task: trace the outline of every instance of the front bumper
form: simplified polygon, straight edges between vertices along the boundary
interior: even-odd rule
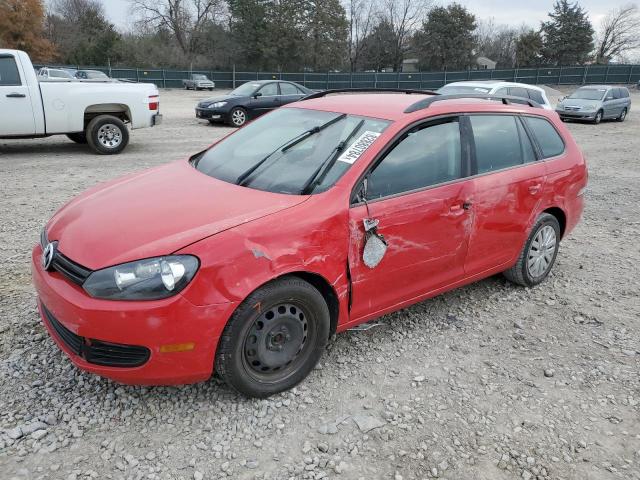
[[[81,287],[71,283],[57,272],[44,271],[40,262],[42,250],[39,244],[32,251],[32,277],[38,296],[38,306],[45,326],[56,343],[78,368],[125,384],[148,385],[171,385],[192,383],[208,379],[213,371],[215,350],[224,326],[236,307],[235,303],[200,306],[194,305],[180,294],[163,300],[153,301],[112,301],[90,298]],[[78,351],[62,331],[53,324],[50,315],[69,332],[82,338],[88,345],[117,344],[122,347],[132,346],[148,348],[148,357],[141,365],[133,367],[109,366],[95,364],[95,358]],[[193,349],[185,351],[175,351],[175,346],[193,344]]]
[[[195,108],[196,118],[202,119],[213,120],[225,120],[227,113],[219,110],[211,109]]]
[[[597,112],[595,111],[580,111],[560,110],[556,110],[556,111],[562,119],[587,120],[594,120],[596,116]]]

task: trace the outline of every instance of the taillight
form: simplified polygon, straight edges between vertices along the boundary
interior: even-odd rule
[[[159,98],[158,94],[153,96],[149,96],[148,102],[149,110],[158,110],[159,108]]]

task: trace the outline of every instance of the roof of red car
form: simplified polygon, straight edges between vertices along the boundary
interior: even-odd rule
[[[364,93],[350,94],[330,95],[287,105],[291,108],[304,108],[366,116],[394,121],[410,117],[403,111],[411,105],[423,99],[430,97],[429,95],[396,93]],[[421,116],[431,116],[450,112],[469,111],[488,111],[533,112],[546,115],[543,109],[529,107],[521,104],[502,105],[499,101],[468,98],[469,99],[453,99],[437,102],[426,109],[416,112]]]

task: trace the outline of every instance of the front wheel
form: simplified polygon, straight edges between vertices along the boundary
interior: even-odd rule
[[[561,232],[559,223],[555,216],[545,213],[538,218],[524,247],[519,256],[515,265],[504,273],[505,277],[512,282],[523,286],[532,287],[539,284],[547,277],[553,266],[558,252]]]
[[[603,119],[603,116],[604,114],[602,110],[599,110],[596,115],[593,121],[593,123],[597,125],[600,124]]]
[[[286,277],[271,282],[254,292],[240,305],[227,324],[220,339],[215,360],[215,368],[224,381],[235,390],[247,396],[261,398],[292,388],[305,378],[316,365],[324,350],[329,337],[330,319],[328,307],[323,297],[315,287],[296,277]]]
[[[241,127],[246,123],[247,119],[247,113],[244,109],[240,107],[235,107],[230,113],[229,117],[231,125],[235,127]]]
[[[120,153],[127,145],[129,140],[129,135],[128,130],[123,121],[116,117],[109,115],[99,115],[91,120],[87,126],[85,131],[88,143],[94,152],[107,155]]]

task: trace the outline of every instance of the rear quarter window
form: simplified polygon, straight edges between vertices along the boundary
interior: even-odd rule
[[[525,117],[525,121],[532,132],[542,152],[544,158],[548,158],[560,155],[564,152],[565,148],[564,142],[553,125],[547,120],[543,118],[533,117]]]

